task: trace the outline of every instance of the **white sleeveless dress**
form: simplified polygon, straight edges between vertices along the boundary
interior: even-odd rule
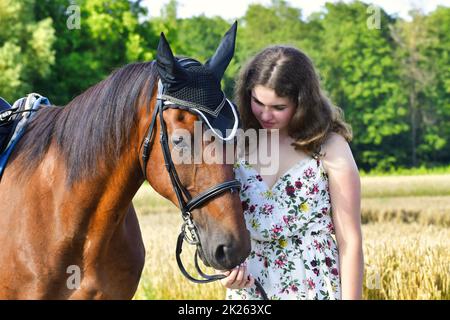
[[[249,273],[259,280],[270,299],[295,299],[299,300],[310,299],[341,299],[338,253],[331,216],[331,204],[328,183],[328,177],[319,158],[309,157],[298,162],[280,177],[270,190],[256,170],[243,159],[238,160],[234,166],[235,176],[241,183],[240,197],[242,202],[247,227],[251,235],[251,252],[246,261]],[[227,289],[226,298],[244,300],[261,299],[261,296],[254,286],[246,289]]]

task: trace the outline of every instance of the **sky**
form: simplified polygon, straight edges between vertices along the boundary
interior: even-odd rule
[[[178,0],[178,17],[183,18],[204,14],[209,17],[214,16],[220,16],[228,21],[243,16],[249,4],[256,3],[266,5],[270,4],[271,0]],[[408,11],[413,8],[421,8],[426,13],[434,10],[439,5],[450,6],[450,0],[376,0],[370,1],[364,0],[364,2],[379,6],[391,15],[397,15],[408,20]],[[326,2],[337,2],[328,0],[288,0],[287,2],[292,6],[302,9],[303,14],[303,18],[307,17],[313,12],[320,11],[323,6]],[[152,17],[159,16],[160,10],[170,0],[144,0],[144,2],[149,9],[149,15]],[[343,2],[351,2],[347,0]]]

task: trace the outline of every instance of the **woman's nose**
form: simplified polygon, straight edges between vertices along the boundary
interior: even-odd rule
[[[272,120],[272,113],[270,111],[266,110],[264,110],[261,114],[261,119],[264,121],[268,121]]]

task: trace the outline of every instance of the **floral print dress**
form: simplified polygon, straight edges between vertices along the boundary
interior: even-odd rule
[[[247,228],[250,232],[252,249],[246,262],[249,273],[259,281],[270,299],[295,299],[299,300],[310,299],[340,299],[340,281],[338,253],[331,216],[331,206],[328,183],[328,177],[319,157],[309,157],[298,162],[280,177],[270,190],[255,169],[243,159],[238,160],[234,166],[235,176],[241,183],[240,197],[242,202]],[[227,289],[226,299],[262,299],[259,291],[254,287],[239,289]]]

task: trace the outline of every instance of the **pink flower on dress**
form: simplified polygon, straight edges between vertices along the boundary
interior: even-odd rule
[[[276,262],[274,262],[277,267],[281,268],[286,265],[287,258],[286,255],[281,255],[274,261]]]
[[[314,240],[314,246],[317,250],[322,251],[323,247],[323,245],[316,240]]]
[[[254,206],[256,205],[251,205],[249,209],[249,210],[252,214],[254,212],[256,207]]]
[[[295,188],[291,185],[287,185],[289,186],[286,186],[285,190],[287,195],[290,197],[294,197],[295,195]]]
[[[312,177],[313,177],[313,169],[310,167],[304,171],[304,176],[308,179]]]
[[[278,225],[275,225],[271,230],[272,233],[277,235],[278,234],[282,232],[283,230],[282,226]]]
[[[280,259],[276,259],[275,261],[275,265],[280,268],[281,268],[286,264],[285,261],[284,261]]]
[[[283,217],[282,218],[284,223],[289,226],[292,221],[293,221],[294,217],[290,215],[283,215]]]
[[[314,290],[315,286],[315,284],[313,280],[311,279],[313,278],[309,278],[305,280],[304,283],[308,286],[308,290]]]
[[[327,224],[327,228],[330,233],[334,233],[334,226],[331,222]]]
[[[309,193],[314,194],[315,194],[319,192],[318,184],[314,184],[312,190],[311,188],[311,192]]]
[[[269,215],[273,213],[274,206],[273,205],[265,204],[264,204],[262,209],[262,213],[265,214]]]
[[[290,286],[290,289],[294,292],[298,292],[299,288],[298,290],[298,287],[294,284]]]
[[[257,180],[259,181],[263,181],[262,177],[258,174],[259,175],[256,175]]]
[[[302,187],[303,183],[301,181],[297,180],[296,182],[295,180],[295,186],[298,190],[299,189]]]

